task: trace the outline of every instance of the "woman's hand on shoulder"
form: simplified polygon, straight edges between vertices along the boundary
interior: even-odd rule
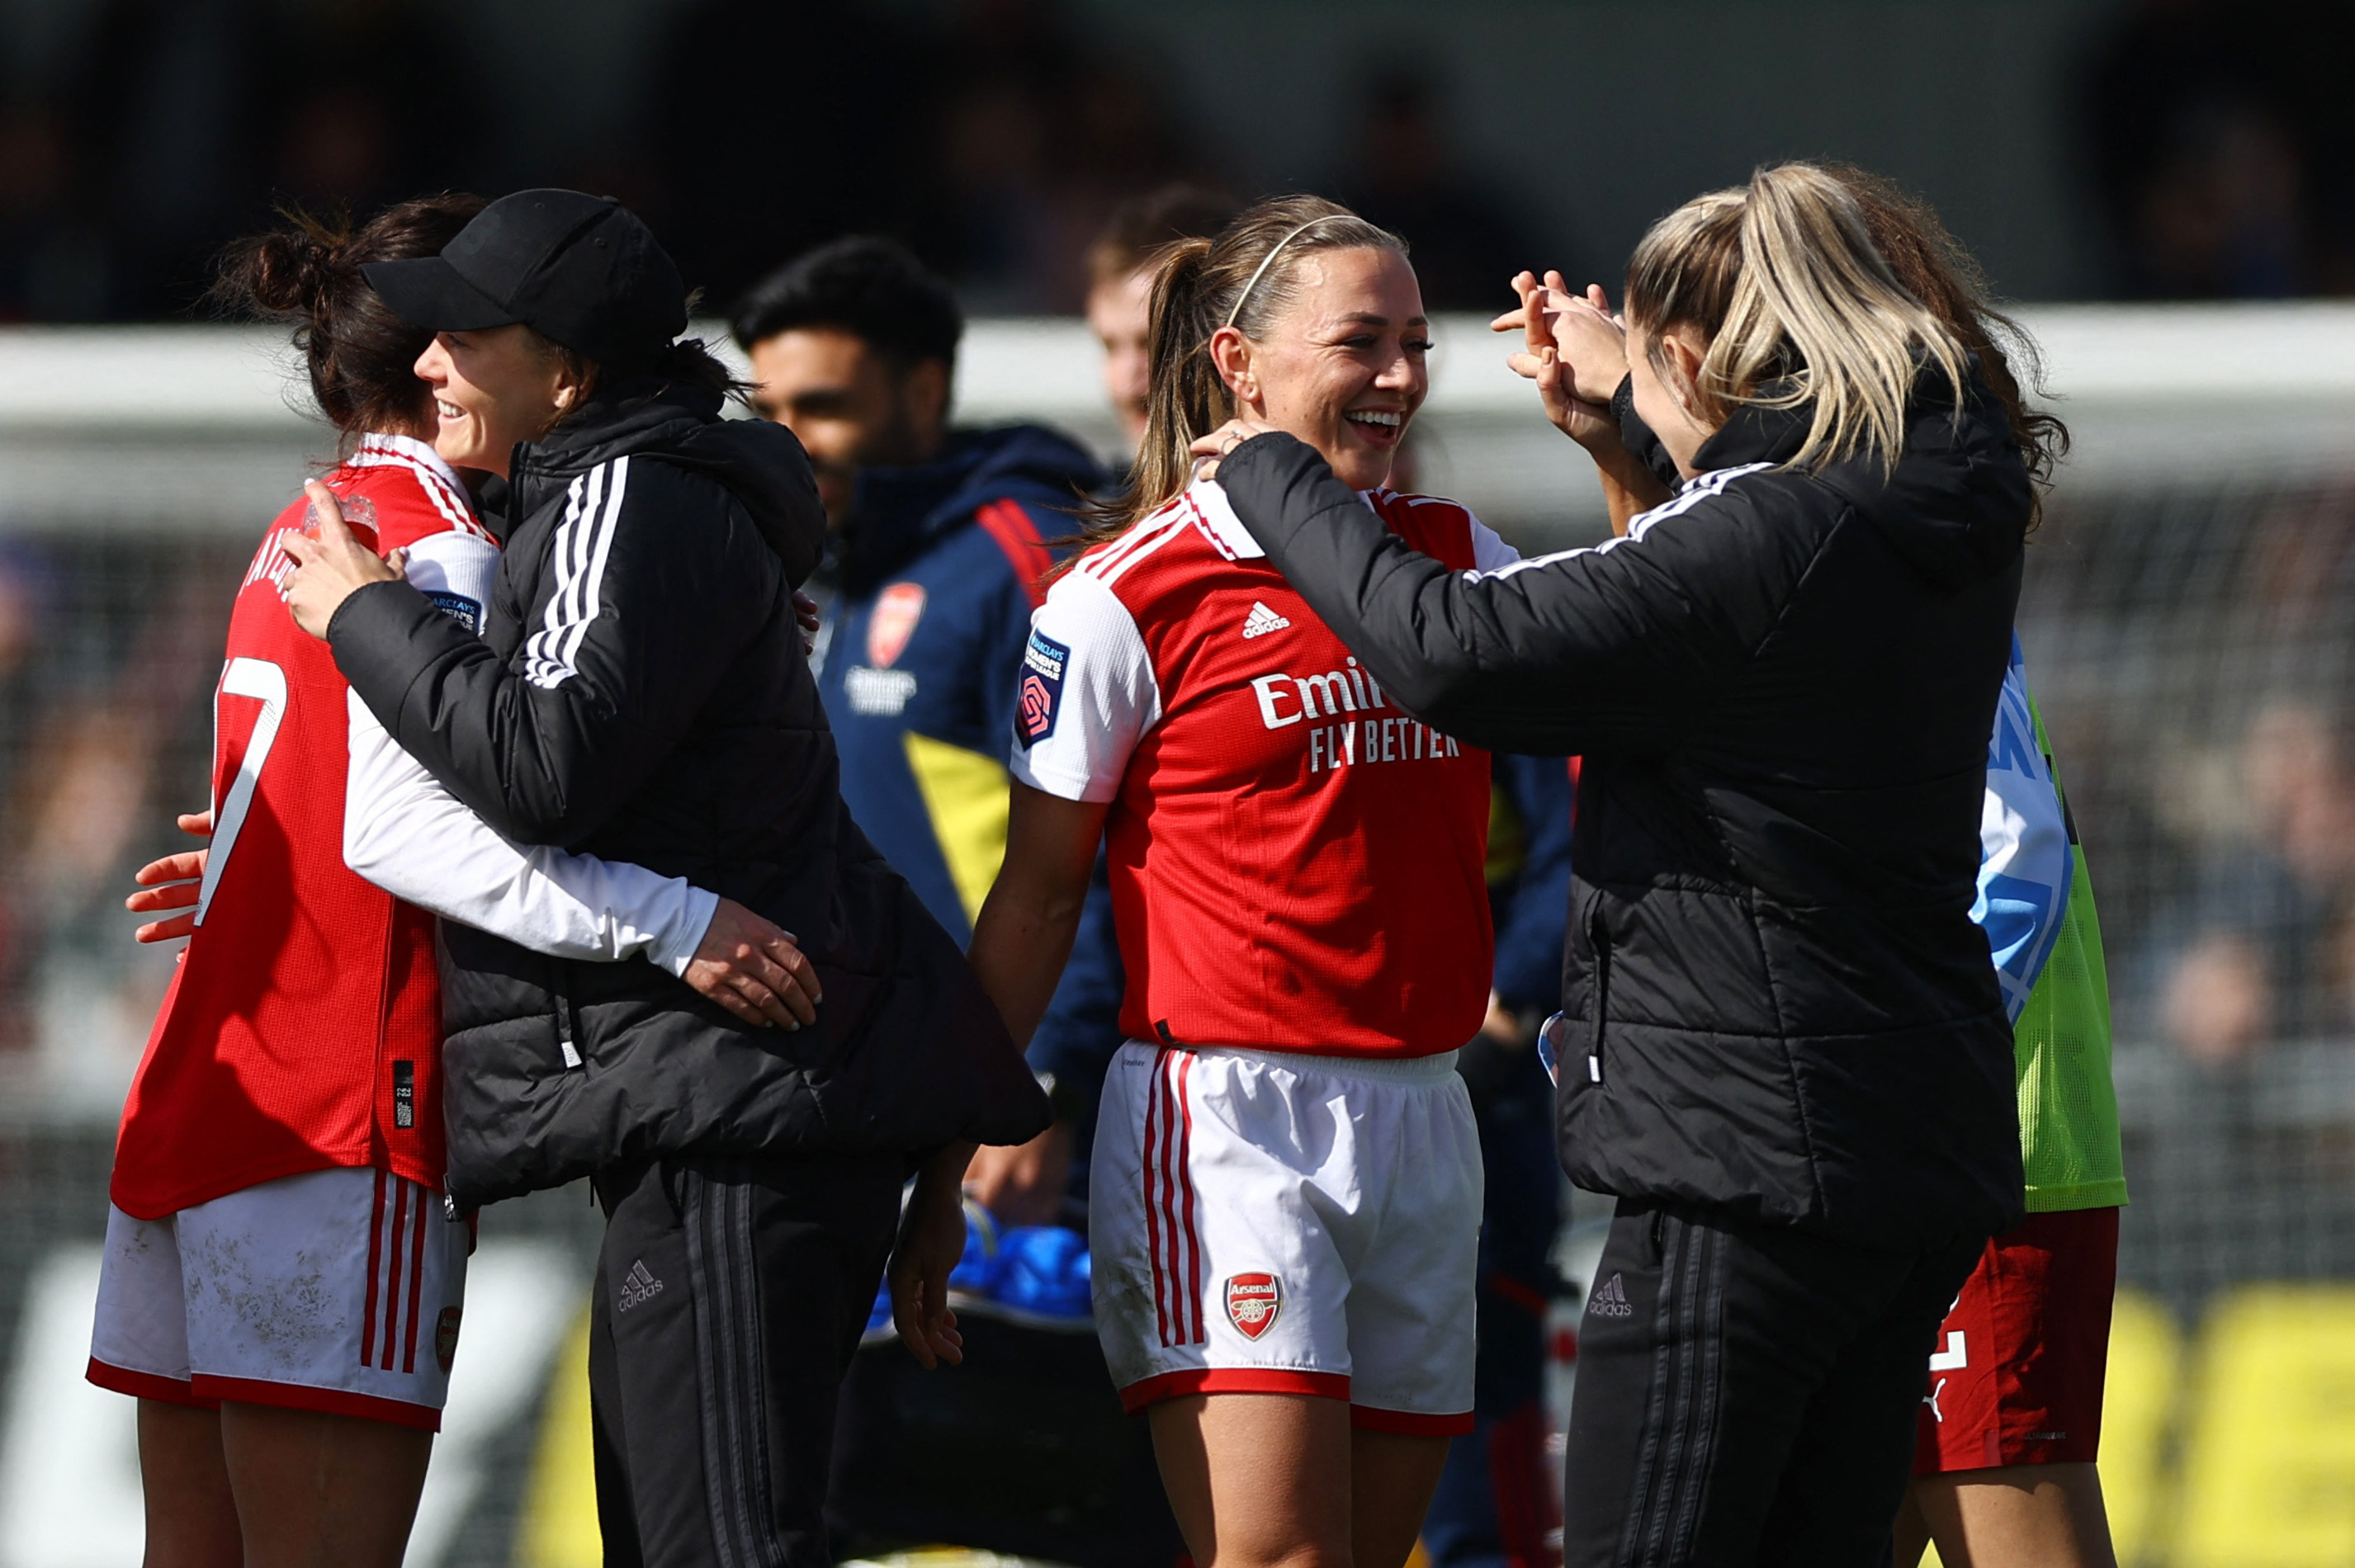
[[[282,547],[297,565],[281,580],[281,594],[301,630],[323,641],[335,612],[353,591],[375,582],[396,580],[403,575],[401,564],[389,563],[359,541],[346,524],[337,499],[325,485],[314,479],[304,486],[319,522],[316,537],[291,530],[282,539]]]
[[[1623,444],[1610,402],[1626,371],[1624,326],[1612,315],[1602,286],[1591,284],[1583,296],[1571,293],[1560,271],[1548,271],[1542,280],[1526,270],[1512,281],[1522,304],[1491,322],[1491,331],[1522,331],[1525,346],[1508,357],[1508,367],[1536,384],[1550,420],[1589,450],[1607,450]]]
[[[1275,427],[1244,417],[1237,417],[1229,420],[1193,443],[1189,450],[1196,460],[1194,476],[1198,480],[1215,480],[1220,461],[1242,442],[1263,434],[1273,433]]]

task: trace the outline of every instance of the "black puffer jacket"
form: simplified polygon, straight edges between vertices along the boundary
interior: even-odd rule
[[[1494,748],[1582,755],[1563,1006],[1571,1023],[1558,1102],[1561,1159],[1580,1186],[1625,1196],[1688,1201],[1866,1244],[2002,1231],[2023,1205],[2010,1038],[1984,935],[1971,921],[1987,738],[2008,657],[2030,489],[2019,457],[1995,407],[1976,395],[1964,410],[1925,394],[1910,411],[1905,450],[1891,477],[1871,458],[1802,471],[1777,467],[1801,446],[1810,410],[1743,411],[1700,450],[1702,474],[1617,541],[1485,577],[1452,573],[1394,540],[1311,450],[1285,436],[1262,436],[1226,459],[1220,478],[1254,536],[1404,708],[1465,740]]]
[[[621,1160],[688,1150],[768,1154],[917,1151],[956,1139],[1017,1143],[1047,1127],[1048,1106],[953,941],[858,832],[838,795],[837,755],[788,598],[817,559],[825,528],[805,454],[782,426],[718,420],[716,397],[626,386],[516,454],[509,487],[510,534],[483,638],[472,638],[405,584],[371,585],[348,598],[329,629],[338,665],[395,739],[500,832],[677,875],[742,903],[796,935],[818,968],[825,997],[817,1027],[794,1033],[750,1029],[671,976],[643,962],[597,964],[552,959],[452,922],[442,927],[449,1193],[462,1208],[562,1182]]]

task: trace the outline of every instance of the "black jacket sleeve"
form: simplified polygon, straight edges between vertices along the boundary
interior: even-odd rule
[[[1682,482],[1683,477],[1656,433],[1635,409],[1632,376],[1627,376],[1615,389],[1610,404],[1625,444],[1640,463],[1673,493]]]
[[[1738,559],[1762,530],[1741,527],[1732,498],[1711,493],[1654,517],[1680,524],[1485,574],[1456,572],[1399,540],[1308,445],[1273,432],[1249,440],[1222,461],[1218,476],[1237,513],[1273,561],[1405,709],[1447,733],[1490,749],[1555,755],[1601,750],[1658,751],[1674,745],[1731,689],[1778,609],[1789,567]]]
[[[327,632],[339,668],[394,739],[493,828],[520,842],[572,845],[597,830],[678,745],[732,660],[784,602],[781,569],[747,514],[714,481],[658,461],[622,460],[608,466],[612,512],[586,506],[552,533],[549,562],[502,561],[502,591],[510,572],[552,572],[554,589],[526,620],[526,636],[512,665],[403,583],[370,585],[347,597]],[[529,612],[540,595],[519,595]]]

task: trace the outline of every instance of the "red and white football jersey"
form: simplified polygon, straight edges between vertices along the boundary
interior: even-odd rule
[[[111,1198],[126,1214],[151,1220],[243,1188],[309,1170],[372,1166],[439,1190],[444,1163],[438,1075],[442,1034],[432,916],[396,900],[346,869],[342,846],[347,758],[347,687],[327,645],[303,633],[280,599],[278,581],[291,566],[280,541],[304,524],[306,503],[297,497],[264,536],[235,600],[216,703],[212,800],[216,824],[194,932],[155,1022],[123,1115]],[[451,471],[423,442],[374,434],[325,481],[340,495],[367,497],[378,520],[371,546],[386,551],[455,535],[478,554],[495,546]],[[445,592],[443,608],[464,620],[468,608]]]
[[[1475,1034],[1485,1014],[1494,954],[1485,865],[1490,781],[1487,757],[1405,715],[1270,563],[1214,482],[1199,482],[1116,541],[1084,554],[1035,614],[1022,672],[1013,772],[1027,784],[1065,799],[1111,802],[1106,832],[1115,917],[1127,979],[1121,1025],[1131,1037],[1171,1043],[1381,1056],[1415,1056],[1456,1049]],[[1517,557],[1465,509],[1444,500],[1379,491],[1366,501],[1405,542],[1457,569],[1494,569]]]

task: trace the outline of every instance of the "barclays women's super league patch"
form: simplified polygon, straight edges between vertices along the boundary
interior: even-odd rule
[[[1034,630],[1030,634],[1024,656],[1016,724],[1016,741],[1024,750],[1053,734],[1071,649]]]
[[[470,597],[444,590],[424,589],[424,596],[433,606],[471,633],[481,635],[484,619],[482,607],[479,602]]]

